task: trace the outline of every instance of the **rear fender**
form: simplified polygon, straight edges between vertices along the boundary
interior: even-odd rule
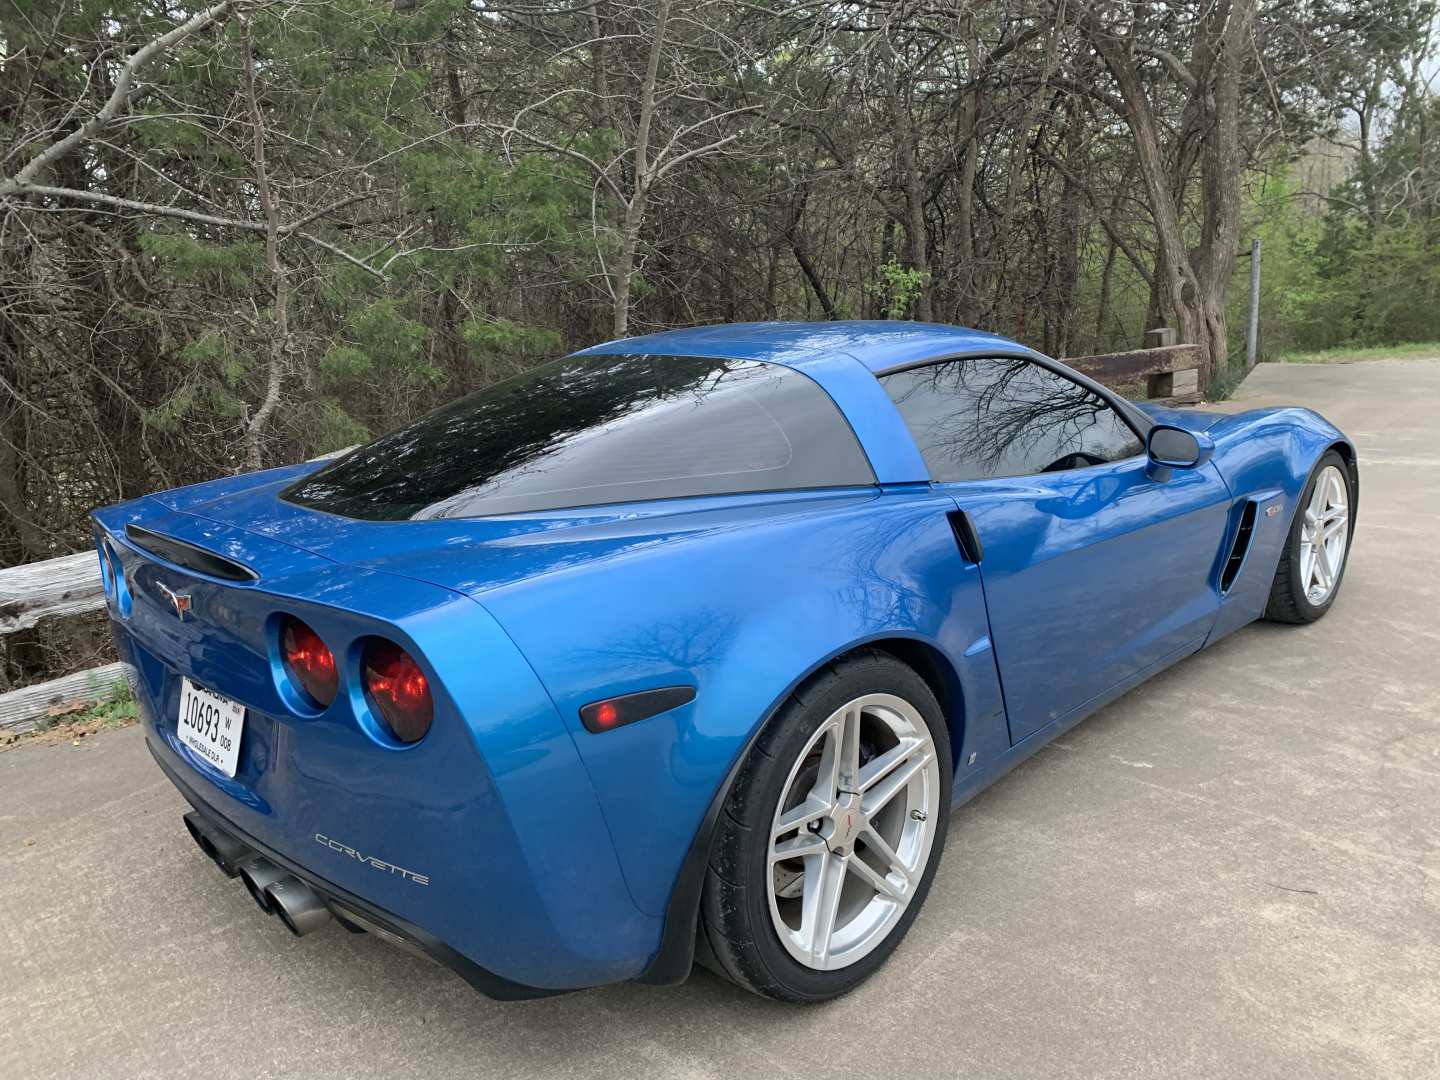
[[[945,514],[954,504],[926,489],[887,494],[855,508],[809,513],[652,547],[642,553],[487,592],[482,599],[533,664],[569,727],[598,794],[632,895],[644,912],[664,914],[686,856],[733,765],[760,727],[804,678],[830,659],[863,643],[891,637],[923,642],[945,659],[961,689],[953,711],[965,714],[956,752],[981,760],[1008,748],[978,569],[962,560]],[[581,706],[620,693],[676,685],[695,686],[696,698],[675,710],[614,730],[593,735],[578,720]]]

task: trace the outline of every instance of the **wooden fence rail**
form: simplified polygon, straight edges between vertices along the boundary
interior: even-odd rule
[[[33,627],[41,618],[73,615],[103,608],[105,603],[96,552],[87,551],[42,562],[0,569],[0,635]],[[1145,379],[1148,396],[1180,403],[1199,399],[1200,346],[1175,343],[1174,330],[1157,330],[1147,333],[1148,349],[1065,359],[1066,364],[1113,388],[1129,389]],[[28,731],[53,710],[78,700],[98,700],[109,695],[124,665],[114,664],[0,694],[0,731]],[[1176,381],[1176,376],[1193,370],[1197,373],[1194,391]]]
[[[1203,390],[1203,353],[1199,345],[1177,343],[1176,331],[1169,328],[1157,328],[1147,332],[1145,349],[1065,359],[1066,364],[1113,388],[1130,389],[1143,379],[1146,385],[1147,397],[1180,403],[1198,401]],[[1183,380],[1191,372],[1194,378]]]
[[[43,617],[73,615],[103,608],[105,604],[97,553],[93,550],[44,561],[0,570],[0,635],[31,628]]]
[[[77,701],[89,703],[108,699],[116,693],[117,685],[129,677],[127,665],[117,662],[0,694],[0,732],[23,733],[33,730],[54,710],[66,707]]]
[[[97,551],[90,550],[39,562],[0,569],[0,636],[33,627],[43,618],[71,616],[105,608],[105,598]],[[127,674],[126,666],[116,662],[33,685],[0,693],[0,732],[22,733],[33,729],[49,715],[78,701],[92,702],[109,699]],[[317,462],[347,453],[352,447],[348,447],[310,460]]]

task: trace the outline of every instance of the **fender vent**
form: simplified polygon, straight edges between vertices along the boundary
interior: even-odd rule
[[[1222,594],[1227,593],[1236,579],[1243,564],[1252,538],[1257,508],[1255,500],[1247,500],[1244,505],[1231,548],[1222,571],[1220,582],[1220,590]]]
[[[127,539],[137,547],[173,565],[227,581],[248,582],[258,580],[259,575],[248,566],[184,541],[169,537],[129,523],[125,530]]]
[[[978,565],[983,560],[983,545],[968,514],[962,510],[954,510],[947,514],[955,538],[962,555],[968,562]]]

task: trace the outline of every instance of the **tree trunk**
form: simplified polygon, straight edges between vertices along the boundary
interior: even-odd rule
[[[1375,176],[1373,153],[1373,124],[1375,112],[1382,98],[1384,79],[1383,71],[1378,71],[1374,81],[1368,88],[1360,107],[1356,110],[1359,129],[1359,151],[1358,174],[1362,190],[1369,228],[1372,234],[1379,228],[1381,217],[1380,198]]]
[[[1113,274],[1118,248],[1114,238],[1108,238],[1105,258],[1100,283],[1095,324],[1094,339],[1090,352],[1110,351],[1106,344],[1105,329],[1109,316],[1113,284]]]
[[[901,90],[902,84],[897,59],[886,36],[883,40],[883,54],[889,68],[888,95],[899,179],[904,199],[904,212],[901,220],[906,236],[909,268],[920,275],[914,303],[915,316],[921,321],[933,321],[931,272],[928,247],[928,235],[925,217],[925,182],[919,168],[916,138],[908,107]]]
[[[907,238],[909,266],[920,275],[915,301],[915,313],[919,321],[932,321],[932,285],[924,207],[924,187],[917,163],[913,133],[901,99],[897,94],[894,98],[897,129],[897,147],[906,207],[904,226]]]
[[[656,102],[656,88],[670,10],[670,0],[657,0],[653,33],[645,77],[641,88],[634,154],[634,187],[625,210],[621,231],[621,248],[614,277],[613,333],[616,338],[628,334],[630,297],[640,232],[643,226],[649,189],[654,179],[649,150],[649,140]]]
[[[247,13],[239,19],[244,54],[247,104],[253,131],[254,176],[260,209],[265,219],[265,260],[272,284],[271,331],[267,362],[266,390],[259,407],[245,426],[244,437],[246,464],[253,471],[263,466],[263,438],[270,420],[279,405],[285,363],[289,348],[288,304],[289,294],[287,274],[279,255],[279,213],[272,193],[266,156],[265,129],[256,87],[254,51],[250,25],[251,16]]]
[[[630,299],[640,230],[643,223],[645,198],[643,192],[637,190],[632,197],[621,226],[621,243],[614,273],[614,294],[612,332],[615,338],[625,337],[628,332]]]
[[[444,275],[439,298],[437,318],[441,349],[449,365],[452,377],[460,380],[463,391],[472,388],[466,378],[468,353],[463,334],[463,305],[454,285],[455,275],[453,271]],[[464,127],[468,118],[460,75],[459,49],[453,29],[447,29],[441,43],[443,72],[446,90],[445,112],[448,123],[455,127],[459,138],[465,142]],[[456,242],[454,224],[446,217],[438,215],[432,227],[433,244],[441,250],[454,246]]]
[[[977,89],[966,94],[962,103],[960,129],[963,140],[963,156],[958,184],[956,213],[957,217],[955,246],[959,248],[953,264],[957,267],[955,285],[955,300],[956,321],[962,325],[974,326],[978,318],[977,282],[974,219],[975,186],[981,147],[978,136],[981,104],[981,92]],[[978,46],[972,54],[978,53]]]
[[[1083,134],[1079,117],[1075,115],[1079,107],[1072,99],[1065,133],[1067,170],[1064,176],[1057,215],[1055,253],[1055,282],[1053,292],[1054,356],[1072,355],[1079,318],[1077,301],[1080,264],[1080,207],[1082,195],[1076,182],[1076,173],[1083,150]]]
[[[1200,146],[1202,223],[1200,243],[1192,257],[1186,246],[1182,222],[1184,154],[1175,155],[1178,163],[1169,163],[1161,147],[1158,125],[1127,43],[1105,28],[1093,10],[1086,10],[1081,17],[1085,31],[1119,87],[1156,230],[1157,262],[1152,288],[1152,306],[1173,310],[1180,340],[1202,346],[1201,386],[1209,387],[1227,358],[1227,330],[1223,295],[1235,264],[1239,230],[1241,158],[1239,136],[1240,79],[1257,0],[1232,0],[1211,6],[1196,34],[1195,54],[1189,69],[1192,99],[1186,110],[1187,125],[1177,138],[1197,140]]]
[[[1200,244],[1194,261],[1198,288],[1194,307],[1201,337],[1191,339],[1205,347],[1209,359],[1203,390],[1228,365],[1228,331],[1225,295],[1238,258],[1241,206],[1241,172],[1245,163],[1240,141],[1239,120],[1242,71],[1248,53],[1257,0],[1231,0],[1227,19],[1221,6],[1211,12],[1217,44],[1210,75],[1209,111],[1201,151],[1201,170],[1203,217]]]
[[[819,272],[803,247],[800,229],[808,199],[808,177],[802,176],[797,178],[796,195],[791,204],[784,234],[796,261],[823,311],[827,320],[838,319],[837,310],[824,284]]]

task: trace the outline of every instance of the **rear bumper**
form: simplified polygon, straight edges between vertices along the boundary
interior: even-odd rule
[[[420,952],[453,971],[478,991],[495,1000],[524,1000],[560,994],[568,991],[528,986],[505,978],[482,967],[430,933],[328,881],[259,841],[222,816],[200,797],[198,793],[156,749],[147,732],[147,747],[161,770],[193,808],[212,826],[233,835],[259,854],[302,879],[342,917],[353,913],[381,936]]]
[[[320,828],[344,817],[333,812],[338,788],[332,787],[324,804],[306,793],[306,777],[273,767],[258,789],[231,781],[193,761],[175,739],[175,690],[157,693],[157,685],[176,681],[116,627],[116,643],[123,658],[137,664],[136,697],[149,750],[165,775],[205,820],[306,882],[328,902],[357,915],[367,926],[413,947],[450,968],[484,994],[501,1000],[537,997],[642,977],[653,965],[661,946],[661,921],[638,913],[625,891],[609,844],[597,843],[598,814],[547,816],[513,811],[533,809],[537,801],[508,801],[525,784],[556,792],[552,804],[591,795],[583,774],[537,756],[536,766],[475,787],[470,806],[458,803],[445,817],[456,840],[456,860],[422,859],[413,866],[436,874],[437,885],[421,889],[306,840],[312,835],[298,823],[311,820]],[[304,811],[281,821],[265,796],[303,799]],[[397,816],[396,827],[417,833],[435,820],[414,815],[408,822]],[[339,874],[313,869],[310,848],[335,864]],[[247,744],[268,759],[284,757],[272,745]],[[557,881],[557,869],[569,869],[569,883]]]
[[[455,968],[489,993],[514,997],[513,987],[558,992],[647,976],[673,937],[665,917],[639,908],[628,888],[597,795],[570,731],[524,656],[484,608],[465,596],[422,582],[340,567],[312,554],[202,520],[171,513],[159,526],[145,505],[127,504],[95,517],[112,562],[119,563],[129,603],[109,602],[117,650],[136,669],[136,693],[151,754],[207,821],[236,836],[328,897],[356,900],[349,907]],[[398,746],[377,731],[359,684],[359,649],[367,635],[392,639],[429,664],[437,718],[427,738],[412,746]],[[303,619],[325,638],[337,659],[342,691],[318,713],[289,698],[277,673],[275,627],[281,614]],[[247,710],[234,773],[219,771],[184,745],[177,732],[183,677],[243,704]],[[250,585],[221,582],[148,556],[128,542],[124,529],[133,517],[173,538],[253,559],[263,579]],[[167,599],[167,588],[190,599],[183,617]],[[665,973],[681,966],[678,960],[658,965]]]

